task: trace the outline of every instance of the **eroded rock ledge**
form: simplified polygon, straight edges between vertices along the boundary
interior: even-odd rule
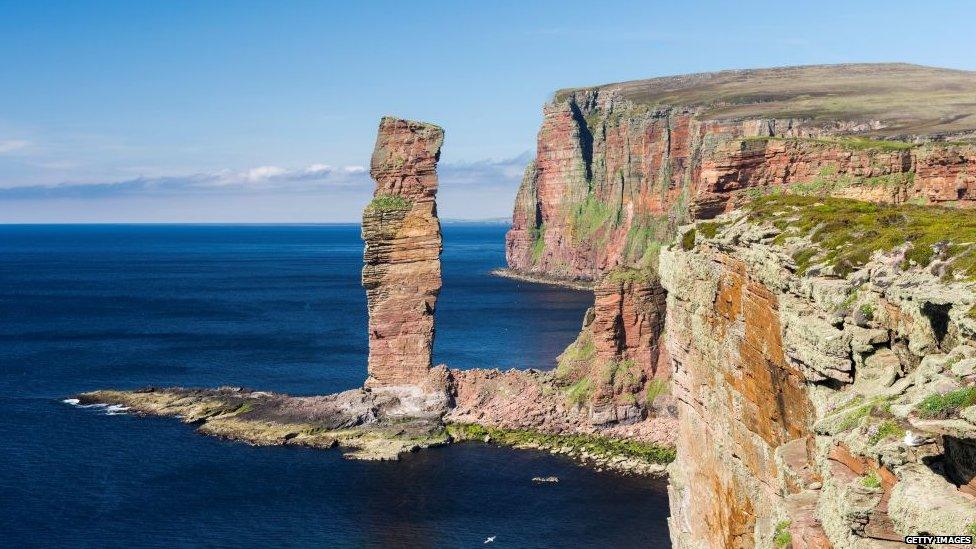
[[[966,212],[947,209],[880,205],[843,199],[778,194],[756,199],[743,209],[685,229],[678,243],[661,252],[661,281],[668,291],[667,334],[674,374],[672,389],[679,407],[678,459],[670,466],[671,536],[677,547],[794,547],[881,547],[900,545],[904,535],[970,533],[976,526],[976,473],[972,464],[976,440],[976,343],[973,243],[976,226]]]

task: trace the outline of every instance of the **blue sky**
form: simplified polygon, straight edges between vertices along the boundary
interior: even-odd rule
[[[480,218],[508,215],[522,169],[534,149],[542,105],[557,88],[674,74],[725,69],[819,63],[900,61],[976,70],[976,2],[688,2],[441,2],[15,1],[0,0],[0,222],[320,222],[357,220],[372,188],[365,172],[380,116],[390,114],[440,123],[447,131],[441,171],[441,217]]]

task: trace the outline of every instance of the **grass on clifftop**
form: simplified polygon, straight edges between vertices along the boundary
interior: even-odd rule
[[[608,457],[619,456],[638,459],[649,463],[666,464],[674,460],[676,456],[674,448],[648,443],[615,439],[589,434],[549,434],[531,430],[497,428],[465,423],[447,425],[447,432],[453,440],[463,441],[468,440],[485,440],[486,435],[491,442],[510,446],[533,445],[548,449],[568,448],[576,452],[585,452],[591,455]]]
[[[864,265],[875,251],[887,252],[911,242],[903,267],[913,263],[926,267],[936,255],[933,246],[941,246],[944,259],[951,259],[950,271],[970,279],[976,278],[976,216],[967,211],[940,207],[925,207],[907,204],[895,206],[838,198],[776,194],[753,199],[747,207],[751,221],[771,223],[783,232],[775,241],[781,243],[791,236],[809,236],[815,246],[793,254],[801,274],[816,263],[825,263],[833,267],[835,274],[845,276]]]
[[[386,195],[379,195],[374,198],[367,207],[367,210],[378,211],[382,212],[406,210],[412,207],[412,202],[400,196]]]
[[[917,405],[916,410],[917,414],[921,417],[929,419],[945,419],[957,415],[962,409],[976,404],[976,387],[968,387],[945,393],[938,393],[930,395]]]
[[[903,141],[871,139],[860,137],[805,138],[762,137],[749,137],[744,139],[745,142],[761,142],[776,141],[808,143],[830,146],[839,146],[849,150],[889,152],[914,149],[915,144]]]
[[[649,267],[638,269],[626,267],[617,267],[612,270],[606,275],[605,279],[615,283],[636,283],[651,282],[657,279],[658,275],[655,269]]]

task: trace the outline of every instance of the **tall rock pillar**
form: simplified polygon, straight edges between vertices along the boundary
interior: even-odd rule
[[[362,282],[367,294],[369,351],[367,387],[427,386],[431,380],[432,352],[434,333],[434,313],[441,282],[440,258],[442,239],[435,201],[438,184],[436,170],[444,135],[443,130],[435,125],[384,116],[381,121],[371,161],[371,175],[376,183],[373,200],[363,212],[362,237],[365,242]]]

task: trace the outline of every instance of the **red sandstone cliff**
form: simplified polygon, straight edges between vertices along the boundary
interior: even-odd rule
[[[909,207],[883,209],[865,202],[781,195],[750,202],[742,209],[697,225],[661,254],[660,277],[668,293],[666,339],[673,373],[671,389],[678,409],[677,460],[669,466],[670,530],[676,548],[722,547],[867,548],[900,546],[905,535],[956,533],[976,525],[975,477],[972,461],[976,444],[976,294],[972,271],[953,275],[950,266],[963,269],[973,240],[967,213]],[[856,254],[854,271],[844,276],[834,269],[848,243],[880,235],[867,254]],[[931,256],[906,255],[927,231],[955,251]],[[841,245],[817,232],[844,235]],[[800,249],[805,251],[811,266],[801,268]],[[942,223],[959,231],[942,231]],[[823,216],[835,211],[833,222]]]
[[[440,257],[442,242],[435,200],[438,184],[436,170],[444,135],[442,129],[434,125],[388,117],[381,121],[371,163],[371,175],[376,182],[375,198],[363,213],[362,236],[365,243],[362,282],[367,291],[369,351],[367,387],[424,386],[431,382],[431,358],[434,334],[434,314],[441,283]]]
[[[897,203],[908,201],[970,204],[976,197],[976,147],[969,145],[915,146],[917,137],[971,136],[976,127],[976,117],[965,94],[976,87],[976,73],[903,65],[843,65],[725,72],[654,79],[560,92],[544,109],[544,119],[538,135],[536,160],[527,168],[517,196],[506,251],[510,269],[564,279],[596,279],[617,265],[644,267],[655,260],[660,244],[669,242],[677,225],[693,218],[709,218],[735,204],[748,189],[774,187],[831,188],[832,194]],[[903,139],[878,142],[860,137]]]
[[[664,347],[660,344],[664,329],[665,293],[654,272],[621,269],[614,272],[594,288],[594,306],[586,312],[580,336],[559,356],[555,378],[560,385],[567,387],[571,400],[587,414],[591,423],[597,425],[634,422],[650,415],[667,415],[662,398],[670,372]]]

